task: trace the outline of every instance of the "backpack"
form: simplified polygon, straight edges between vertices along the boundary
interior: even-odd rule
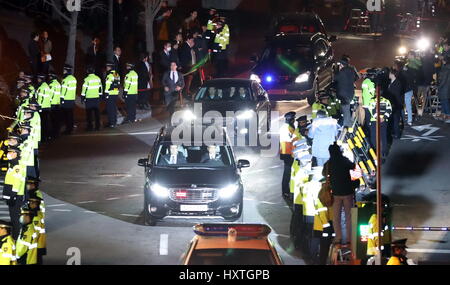
[[[324,169],[326,180],[322,185],[321,189],[319,192],[318,197],[323,206],[327,207],[331,207],[332,206],[334,201],[332,193],[331,185],[329,177],[329,162],[327,162]]]

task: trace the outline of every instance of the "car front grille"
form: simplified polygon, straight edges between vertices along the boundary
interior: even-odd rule
[[[176,188],[174,189],[170,189],[170,198],[172,201],[184,203],[208,203],[216,201],[218,198],[218,192],[216,189],[206,188],[185,189],[181,188]]]

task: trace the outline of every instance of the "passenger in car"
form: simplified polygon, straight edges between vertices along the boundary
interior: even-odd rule
[[[220,153],[218,153],[218,147],[215,146],[215,145],[211,145],[207,147],[207,153],[204,153],[201,159],[201,163],[203,163],[211,165],[224,165],[222,158]]]
[[[169,152],[168,154],[162,155],[159,164],[163,165],[186,164],[187,163],[186,158],[185,158],[183,153],[179,151],[179,146],[177,145],[170,145]]]

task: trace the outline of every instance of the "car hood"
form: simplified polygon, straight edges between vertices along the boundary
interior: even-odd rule
[[[209,111],[218,111],[221,115],[225,117],[227,111],[236,112],[250,109],[251,110],[255,110],[256,106],[257,105],[253,102],[249,101],[220,101],[216,102],[212,101],[204,101],[200,102],[195,102],[197,103],[201,103],[202,105],[202,115]]]
[[[152,182],[168,188],[175,187],[191,187],[192,183],[199,187],[223,187],[231,183],[235,183],[239,177],[235,169],[231,167],[210,169],[206,168],[195,169],[165,168],[155,167],[152,171],[150,178]]]
[[[259,75],[269,74],[273,75],[284,76],[297,76],[308,71],[312,71],[313,67],[313,64],[308,62],[293,62],[293,64],[289,64],[286,60],[284,63],[282,61],[273,59],[274,60],[267,60],[259,62],[252,70],[252,73]]]

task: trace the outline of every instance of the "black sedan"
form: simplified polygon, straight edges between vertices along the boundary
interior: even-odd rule
[[[199,123],[207,124],[212,117],[217,124],[217,117],[223,118],[223,125],[234,128],[235,134],[241,135],[266,133],[270,130],[271,116],[270,118],[271,106],[267,93],[261,85],[254,81],[246,79],[235,79],[225,78],[223,79],[215,79],[205,82],[198,90],[194,97],[194,102],[184,112],[185,119],[195,121]]]
[[[272,100],[277,98],[284,99],[300,100],[307,98],[309,103],[312,104],[316,101],[315,95],[317,92],[325,89],[332,83],[334,63],[333,58],[333,51],[330,43],[325,35],[318,33],[317,34],[283,35],[278,35],[269,40],[260,58],[256,57],[252,59],[256,63],[251,72],[250,79],[260,83],[267,90]]]

